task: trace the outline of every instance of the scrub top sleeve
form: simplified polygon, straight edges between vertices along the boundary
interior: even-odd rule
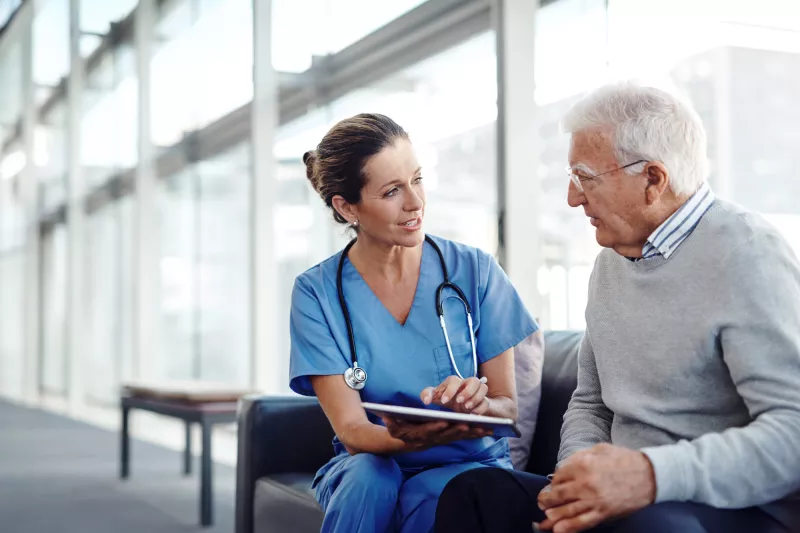
[[[476,340],[479,364],[486,362],[518,344],[539,329],[538,325],[525,307],[520,296],[505,273],[492,256],[479,251],[479,296],[480,322]]]
[[[317,296],[299,277],[293,287],[290,317],[290,389],[299,394],[309,396],[315,395],[310,379],[310,376],[342,374],[348,365],[346,358],[336,343],[330,329]]]

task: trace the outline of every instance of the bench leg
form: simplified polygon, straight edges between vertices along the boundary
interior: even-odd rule
[[[190,475],[192,472],[192,453],[191,446],[192,448],[191,429],[191,423],[187,421],[185,424],[185,438],[184,461],[184,475]]]
[[[206,527],[211,526],[213,521],[212,482],[212,468],[213,466],[211,458],[211,433],[212,425],[204,419],[201,424],[202,432],[201,471],[201,526]]]
[[[129,476],[130,448],[129,425],[129,413],[130,409],[126,406],[123,406],[121,411],[122,415],[120,438],[120,479],[127,479]]]

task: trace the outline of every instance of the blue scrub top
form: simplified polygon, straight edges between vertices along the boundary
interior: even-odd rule
[[[445,340],[436,311],[436,290],[444,278],[439,258],[429,243],[424,242],[420,275],[410,312],[404,325],[400,324],[378,299],[348,259],[344,262],[342,284],[351,319],[357,350],[359,364],[368,374],[366,385],[360,392],[362,401],[425,408],[419,395],[425,387],[437,385],[450,375],[454,375]],[[352,363],[346,326],[337,294],[336,280],[340,252],[297,277],[293,290],[290,323],[291,346],[290,367],[290,387],[298,394],[314,396],[309,376],[317,375],[341,375]],[[492,256],[476,248],[434,237],[441,250],[451,279],[464,293],[471,307],[477,355],[479,365],[499,355],[536,331],[538,327],[508,278]],[[493,437],[483,437],[394,456],[400,467],[420,467],[469,461],[477,458],[499,439]],[[455,360],[463,377],[475,376],[468,328],[464,307],[450,288],[442,292],[446,324]],[[380,419],[370,415],[372,421],[381,425]],[[336,445],[340,453],[347,453],[341,445]]]

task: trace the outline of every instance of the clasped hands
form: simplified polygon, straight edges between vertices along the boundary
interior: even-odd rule
[[[537,525],[539,530],[557,533],[577,533],[596,526],[609,519],[623,516],[645,507],[655,501],[656,489],[655,475],[649,459],[642,452],[608,444],[600,444],[577,452],[563,462],[553,475],[551,484],[543,489],[538,496],[538,506],[545,512],[547,519]]]
[[[421,449],[441,445],[460,440],[479,438],[493,434],[491,430],[477,427],[472,427],[467,424],[439,421],[416,423],[400,420],[393,417],[383,416],[382,418],[391,436],[405,442],[415,449]],[[437,386],[424,388],[419,397],[425,405],[440,405],[456,412],[483,415],[489,410],[488,386],[476,377],[462,379],[456,376],[450,376]]]

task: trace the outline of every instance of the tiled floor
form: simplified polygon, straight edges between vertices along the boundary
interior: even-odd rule
[[[85,412],[82,418],[91,418],[96,426],[51,412],[0,400],[0,521],[2,531],[17,533],[143,533],[203,531],[199,526],[199,463],[194,476],[184,477],[181,473],[182,426],[137,413],[133,421],[137,436],[149,435],[151,443],[138,438],[132,442],[131,478],[125,482],[118,480],[118,424],[112,412],[106,414]],[[214,467],[215,526],[204,531],[219,533],[233,531],[235,473],[232,467],[218,462]],[[224,446],[236,439],[223,431],[214,437],[220,456],[230,458],[230,450]],[[158,445],[152,441],[161,441],[170,447]],[[49,405],[51,410],[59,410],[58,406]]]

